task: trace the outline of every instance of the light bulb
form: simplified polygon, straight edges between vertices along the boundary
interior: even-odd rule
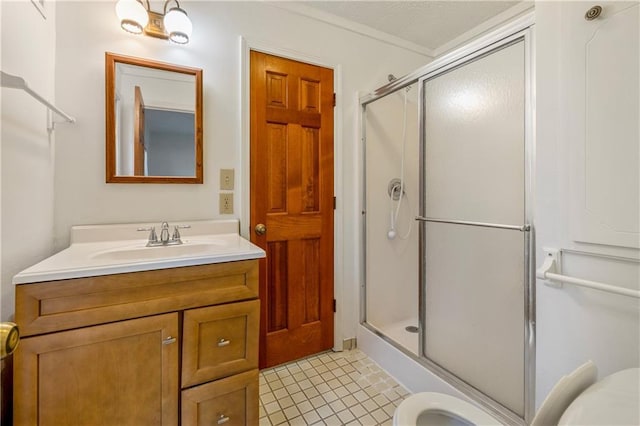
[[[192,24],[185,11],[177,7],[176,7],[169,10],[164,17],[164,26],[166,31],[169,35],[169,39],[173,42],[180,44],[184,44],[188,43],[192,33]]]
[[[147,11],[141,3],[135,0],[119,0],[116,6],[116,13],[124,30],[131,33],[138,34],[142,33],[147,24],[149,19]]]

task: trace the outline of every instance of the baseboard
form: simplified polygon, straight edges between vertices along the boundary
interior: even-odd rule
[[[354,338],[344,339],[343,342],[343,350],[349,350],[356,349],[357,347],[357,340],[354,336]]]

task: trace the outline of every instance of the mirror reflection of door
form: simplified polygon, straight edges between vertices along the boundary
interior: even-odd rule
[[[141,89],[140,86],[135,86],[134,91],[134,107],[135,111],[134,116],[134,175],[138,176],[142,176],[146,175],[145,170],[145,107]]]

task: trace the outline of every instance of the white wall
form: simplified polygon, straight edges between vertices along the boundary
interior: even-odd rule
[[[7,320],[14,312],[14,292],[11,280],[16,273],[53,253],[54,167],[54,137],[49,138],[46,128],[46,108],[29,95],[19,89],[1,89],[2,122],[1,131],[1,196],[2,200],[1,229],[2,256],[1,261],[1,320]],[[1,56],[0,69],[5,72],[23,77],[32,89],[47,99],[54,101],[56,11],[51,2],[45,4],[46,21],[30,1],[12,2],[2,1],[0,5],[1,11]]]
[[[119,29],[113,2],[57,2],[56,92],[58,103],[77,117],[77,124],[58,128],[56,153],[55,248],[67,247],[69,227],[78,224],[218,218],[219,168],[236,168],[236,185],[235,198],[236,216],[240,217],[244,197],[240,194],[242,170],[241,149],[241,100],[240,37],[315,58],[320,62],[341,67],[341,116],[336,117],[336,123],[342,123],[342,129],[336,140],[337,157],[344,165],[342,182],[338,182],[343,191],[343,199],[338,201],[338,208],[343,211],[345,235],[337,235],[336,244],[344,250],[345,295],[339,306],[343,312],[345,338],[354,336],[357,322],[357,285],[355,279],[358,266],[355,259],[359,196],[355,184],[356,175],[357,107],[356,91],[368,91],[385,83],[387,74],[402,75],[428,62],[426,57],[260,2],[180,2],[193,21],[194,30],[192,40],[187,46],[177,46],[158,39],[130,35]],[[104,145],[104,51],[203,68],[204,92],[204,185],[167,185],[105,184]]]
[[[575,242],[570,232],[572,223],[576,218],[572,216],[572,205],[576,196],[570,189],[574,175],[571,170],[572,160],[578,155],[573,145],[574,141],[566,136],[576,122],[567,118],[574,112],[566,106],[575,94],[569,91],[570,84],[577,76],[569,70],[574,64],[568,62],[572,54],[567,44],[585,22],[581,15],[594,4],[571,2],[537,2],[536,7],[536,71],[537,75],[536,176],[536,212],[537,264],[543,264],[543,247],[570,249],[638,259],[640,253],[634,249]],[[536,401],[538,406],[558,379],[589,359],[595,361],[601,378],[618,370],[640,365],[640,322],[638,300],[567,286],[561,289],[549,288],[538,279],[537,286],[537,360]],[[640,280],[640,264],[594,256],[564,254],[563,274],[624,286],[637,286]],[[605,13],[612,3],[605,3]],[[611,77],[615,78],[615,70],[611,68]],[[606,143],[615,142],[613,138]]]
[[[149,132],[145,135],[146,151],[146,165],[148,174],[152,176],[190,176],[194,175],[195,167],[195,149],[193,127],[183,123],[182,132],[153,131]],[[186,129],[185,126],[192,127]]]

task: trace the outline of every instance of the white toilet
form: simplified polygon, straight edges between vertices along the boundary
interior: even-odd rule
[[[394,414],[393,421],[393,426],[449,426],[498,425],[502,424],[499,420],[490,415],[479,407],[455,397],[439,393],[429,392],[421,392],[413,395],[404,400],[397,408]],[[588,361],[569,375],[561,378],[546,398],[532,422],[530,426],[542,426],[557,425],[563,413],[573,400],[596,381],[597,370],[593,362]]]
[[[413,395],[404,400],[397,408],[394,414],[393,421],[393,426],[428,426],[471,426],[476,425],[480,426],[489,425],[493,426],[499,423],[496,419],[481,409],[467,402],[455,397],[441,393],[429,392],[421,392]]]

